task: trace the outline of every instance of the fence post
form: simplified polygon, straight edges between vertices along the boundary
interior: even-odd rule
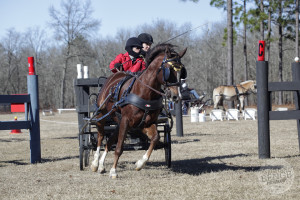
[[[299,83],[300,79],[300,64],[299,62],[295,62],[293,63],[292,64],[292,75],[293,81],[298,81]],[[295,109],[298,110],[299,110],[300,102],[300,91],[295,91],[294,94]],[[296,120],[297,122],[298,138],[299,150],[300,152],[300,120]]]
[[[257,108],[258,130],[258,138],[259,154],[259,158],[270,158],[270,134],[269,121],[270,99],[270,94],[268,91],[268,62],[266,61],[257,61],[256,64],[257,89]]]
[[[38,77],[34,71],[34,58],[32,57],[28,57],[29,71],[29,75],[27,75],[28,94],[30,95],[30,102],[31,100],[30,107],[30,118],[31,122],[30,137],[30,148],[31,154],[30,159],[31,163],[41,162],[41,155],[40,134],[40,129],[39,112],[39,108]]]
[[[270,132],[269,122],[270,100],[270,94],[268,90],[268,62],[264,60],[265,50],[264,52],[265,46],[265,42],[263,41],[259,41],[259,45],[258,60],[256,63],[256,68],[257,90],[257,108],[258,130],[258,140],[259,158],[270,158]]]

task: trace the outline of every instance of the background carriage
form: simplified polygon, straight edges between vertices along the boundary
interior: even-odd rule
[[[97,109],[96,103],[97,95],[104,83],[107,77],[101,77],[99,78],[76,79],[74,83],[76,98],[76,109],[78,114],[79,142],[79,154],[80,170],[84,170],[84,167],[88,167],[90,159],[92,152],[96,150],[97,146],[97,132],[95,129],[96,120],[90,120],[92,113]],[[165,160],[167,167],[171,167],[171,135],[170,135],[173,123],[171,116],[166,114],[164,111],[159,117],[157,123],[157,130],[160,135],[160,141],[154,149],[164,149],[165,153]],[[127,138],[124,145],[124,150],[147,150],[149,146],[149,140],[139,129],[135,129],[128,132]],[[104,128],[105,132],[106,141],[113,133],[117,128],[117,123],[108,117]],[[84,127],[86,123],[88,123],[86,127]],[[102,147],[105,145],[105,141]]]

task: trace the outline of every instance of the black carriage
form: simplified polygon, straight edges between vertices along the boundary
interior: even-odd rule
[[[102,77],[98,78],[76,79],[74,83],[76,98],[76,110],[78,114],[79,142],[79,156],[80,170],[84,170],[84,167],[88,167],[91,153],[97,149],[97,131],[95,130],[96,124],[96,120],[91,117],[93,112],[97,109],[96,102],[98,91],[100,90],[106,79],[106,77]],[[162,112],[158,119],[157,124],[157,130],[160,136],[160,142],[156,145],[155,149],[164,149],[165,153],[165,160],[167,167],[171,167],[171,131],[173,123],[171,115],[166,112]],[[150,143],[148,139],[145,135],[141,133],[139,129],[135,129],[128,132],[126,140],[124,146],[123,150],[144,150],[148,149]],[[104,129],[106,138],[102,147],[103,149],[107,140],[113,133],[118,127],[117,123],[108,117]],[[96,90],[94,94],[92,90]]]

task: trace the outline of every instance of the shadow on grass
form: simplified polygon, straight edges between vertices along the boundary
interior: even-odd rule
[[[75,158],[79,159],[79,156],[65,156],[67,157],[63,157],[47,158],[42,158],[40,163],[54,162],[66,160],[75,159]],[[28,165],[32,164],[32,163],[21,160],[11,160],[7,161],[0,161],[0,167],[4,167],[4,165],[1,165],[2,163],[18,165]]]
[[[172,161],[171,171],[178,173],[180,173],[192,175],[200,175],[206,173],[215,172],[226,171],[230,170],[231,171],[236,171],[240,170],[247,171],[259,171],[261,168],[261,166],[254,166],[250,167],[233,165],[234,164],[222,162],[223,163],[210,163],[210,161],[224,159],[239,157],[246,157],[250,155],[242,154],[236,154],[234,155],[228,155],[212,157],[207,157],[199,159],[180,160]],[[146,164],[152,166],[166,165],[162,162],[150,162]]]
[[[54,162],[66,160],[75,159],[75,158],[79,159],[79,156],[68,156],[64,157],[60,157],[48,158],[42,158],[42,163],[49,162]]]
[[[192,136],[215,136],[213,134],[209,134],[197,133],[185,133],[184,135],[185,137]]]
[[[293,158],[300,157],[300,154],[296,155],[290,155],[278,157],[272,157],[274,160],[274,158],[281,159]]]
[[[6,142],[4,143],[9,142],[17,142],[30,141],[27,139],[16,138],[13,138],[9,139],[0,139],[0,142]]]
[[[0,161],[0,164],[3,163],[9,164],[20,165],[26,165],[31,164],[23,161],[24,160],[11,160],[9,161]],[[4,167],[4,165],[0,165],[1,166],[0,167]]]
[[[73,136],[75,137],[62,137],[52,138],[55,139],[74,139],[78,140],[78,136]]]

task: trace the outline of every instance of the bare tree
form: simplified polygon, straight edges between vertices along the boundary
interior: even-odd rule
[[[248,67],[247,54],[247,17],[246,2],[248,1],[244,0],[243,11],[243,24],[244,28],[243,33],[243,38],[244,60],[244,80],[248,80],[248,69],[247,65]],[[245,102],[245,105],[247,105],[247,99]]]
[[[89,0],[83,3],[78,0],[67,0],[61,2],[61,11],[55,9],[53,6],[49,8],[49,13],[52,19],[51,26],[55,32],[55,38],[59,41],[61,41],[65,47],[64,54],[64,62],[62,70],[60,96],[60,107],[65,107],[64,99],[66,80],[66,76],[69,64],[69,59],[78,56],[73,54],[72,49],[75,45],[74,42],[76,38],[81,36],[88,37],[92,32],[97,30],[100,25],[100,21],[91,18],[92,11],[91,4]]]
[[[44,30],[38,27],[34,27],[36,28],[29,28],[25,34],[25,41],[27,45],[29,48],[30,53],[29,56],[33,56],[35,61],[35,71],[38,75],[39,68],[38,70],[40,64],[42,63],[41,55],[47,47],[47,41],[46,34]]]
[[[267,55],[268,60],[270,60],[270,50],[271,44],[270,46],[271,40],[271,29],[272,25],[271,22],[272,10],[273,12],[272,6],[273,0],[271,0],[269,1],[268,12],[268,23],[267,38],[267,53],[268,57]]]
[[[261,40],[264,40],[264,21],[262,18],[260,21],[260,28]],[[264,0],[260,0],[260,12],[263,13],[264,13]]]
[[[299,0],[295,0],[296,2],[296,23],[295,27],[296,33],[295,39],[296,37],[295,48],[295,54],[297,58],[299,55]]]
[[[227,33],[228,31],[227,40],[228,55],[227,66],[227,84],[229,85],[233,85],[233,79],[234,81],[233,72],[233,30],[232,11],[232,0],[227,0]],[[233,103],[231,101],[228,105],[229,107],[233,107]]]
[[[279,60],[278,67],[279,65],[279,71],[278,78],[281,83],[283,80],[282,69],[283,63],[282,61],[283,57],[283,53],[282,48],[283,42],[282,44],[283,37],[282,16],[282,0],[279,0],[278,3],[278,12],[278,27],[279,35],[278,46],[279,52],[278,56]],[[282,91],[279,91],[278,94],[278,104],[281,105],[282,105],[283,98],[282,95]]]
[[[9,94],[14,93],[14,94],[18,93],[22,91],[23,83],[22,85],[21,79],[22,73],[20,73],[21,59],[22,59],[21,55],[23,42],[22,41],[22,37],[20,33],[15,31],[14,29],[9,29],[6,38],[3,39],[2,46],[4,53],[3,59],[4,59],[1,64],[1,70],[3,70],[1,74],[3,79],[2,78],[1,83],[2,93],[7,94]]]

